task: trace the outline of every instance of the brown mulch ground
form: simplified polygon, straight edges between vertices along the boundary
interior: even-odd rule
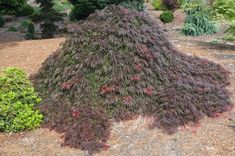
[[[14,66],[22,68],[30,74],[34,72],[40,65],[43,60],[49,56],[52,52],[57,51],[55,50],[59,48],[61,41],[62,43],[65,39],[63,38],[56,38],[58,39],[40,40],[27,41],[19,42],[14,42],[0,43],[0,72],[6,67],[10,66]]]
[[[194,127],[184,127],[176,133],[172,135],[168,135],[163,133],[157,129],[149,129],[148,124],[152,119],[140,117],[138,119],[126,122],[114,123],[112,127],[111,136],[108,142],[111,148],[96,155],[99,156],[183,156],[235,156],[235,129],[230,126],[231,124],[230,118],[235,118],[235,109],[231,112],[225,113],[220,118],[216,119],[206,118],[202,120],[200,125],[195,131]],[[87,153],[78,149],[60,146],[61,140],[60,135],[53,131],[41,128],[33,131],[14,134],[10,134],[0,133],[0,156],[48,156],[77,156],[88,155]],[[230,87],[232,101],[235,103],[235,45],[210,45],[204,41],[210,41],[214,38],[221,36],[219,33],[214,36],[203,36],[195,38],[182,36],[178,34],[176,30],[182,25],[183,18],[181,10],[175,13],[176,18],[172,24],[165,25],[171,40],[179,50],[189,55],[195,55],[209,59],[222,65],[232,72],[231,79],[232,84]],[[15,66],[24,69],[29,75],[37,71],[44,59],[57,49],[64,40],[64,38],[56,38],[58,39],[25,41],[21,42],[12,42],[2,43],[0,38],[0,73],[6,66]],[[150,11],[151,14],[155,19],[159,13]]]
[[[108,143],[111,147],[106,151],[102,152],[96,155],[109,156],[137,156],[135,155],[144,156],[199,156],[232,156],[235,152],[235,130],[229,126],[231,123],[228,119],[235,115],[233,111],[229,113],[225,113],[220,119],[213,119],[207,118],[203,119],[199,127],[196,131],[191,127],[186,127],[175,134],[169,135],[163,133],[157,129],[149,129],[147,124],[151,122],[151,119],[140,117],[136,120],[118,123],[114,123],[112,129],[111,136]],[[57,155],[61,156],[84,155],[88,155],[86,152],[71,148],[65,147],[61,147],[60,144],[62,141],[59,134],[42,128],[29,132],[25,132],[17,134],[10,134],[0,133],[0,155],[29,156],[35,155],[52,156]],[[59,47],[60,43],[64,41],[64,38],[57,38],[59,39],[43,40],[39,40],[19,42],[0,43],[0,71],[8,66],[16,66],[25,69],[29,74],[37,71],[38,68],[44,59]],[[196,55],[207,58],[223,65],[232,72],[232,85],[230,89],[232,93],[231,98],[235,103],[235,51],[234,47],[213,46],[205,45],[195,42],[189,42],[177,40],[174,44],[182,51],[191,55]]]

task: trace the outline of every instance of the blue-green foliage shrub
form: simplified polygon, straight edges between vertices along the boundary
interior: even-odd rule
[[[207,34],[212,34],[217,32],[217,28],[214,22],[210,20],[210,14],[205,1],[203,0],[197,0],[190,2],[185,5],[184,8],[186,12],[186,17],[184,25],[182,29],[183,34],[193,36],[197,36]]]
[[[15,68],[6,68],[2,75],[0,77],[0,131],[7,132],[17,132],[25,130],[30,130],[36,127],[39,127],[43,117],[39,111],[34,108],[41,100],[37,95],[29,80],[28,81],[27,76],[22,70]]]

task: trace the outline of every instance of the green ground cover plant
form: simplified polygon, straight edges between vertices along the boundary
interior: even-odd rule
[[[41,100],[36,93],[30,82],[27,78],[26,74],[22,70],[15,68],[6,68],[3,73],[0,77],[0,131],[5,132],[17,132],[25,130],[30,130],[40,126],[43,116],[39,111],[35,109],[35,105],[39,104]]]

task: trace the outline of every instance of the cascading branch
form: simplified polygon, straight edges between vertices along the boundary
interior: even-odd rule
[[[229,84],[229,72],[217,64],[201,58],[184,55],[175,49],[165,36],[162,30],[157,23],[150,18],[146,13],[133,11],[124,8],[120,6],[115,6],[111,5],[102,10],[91,15],[78,27],[77,32],[64,43],[62,48],[58,50],[45,61],[37,74],[33,77],[35,86],[38,91],[44,99],[40,107],[45,116],[45,126],[56,130],[64,134],[64,145],[75,147],[91,152],[96,152],[109,147],[106,143],[110,132],[111,119],[118,121],[132,119],[138,115],[147,116],[153,116],[155,119],[155,125],[170,133],[175,132],[178,127],[192,122],[197,122],[205,116],[211,117],[228,110],[231,106],[226,88]]]

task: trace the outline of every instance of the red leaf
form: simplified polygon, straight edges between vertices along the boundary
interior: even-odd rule
[[[130,96],[127,96],[123,97],[123,98],[125,102],[130,103],[131,102],[133,98]]]
[[[131,80],[135,81],[139,81],[140,79],[140,77],[138,76],[135,76],[131,77]]]
[[[72,112],[72,116],[75,118],[78,118],[80,116],[80,112],[77,110]]]
[[[146,87],[148,88],[144,88],[144,93],[148,95],[149,96],[151,96],[153,93],[153,89],[150,87]]]
[[[141,71],[142,69],[142,65],[139,63],[135,65],[135,69],[138,71]]]

